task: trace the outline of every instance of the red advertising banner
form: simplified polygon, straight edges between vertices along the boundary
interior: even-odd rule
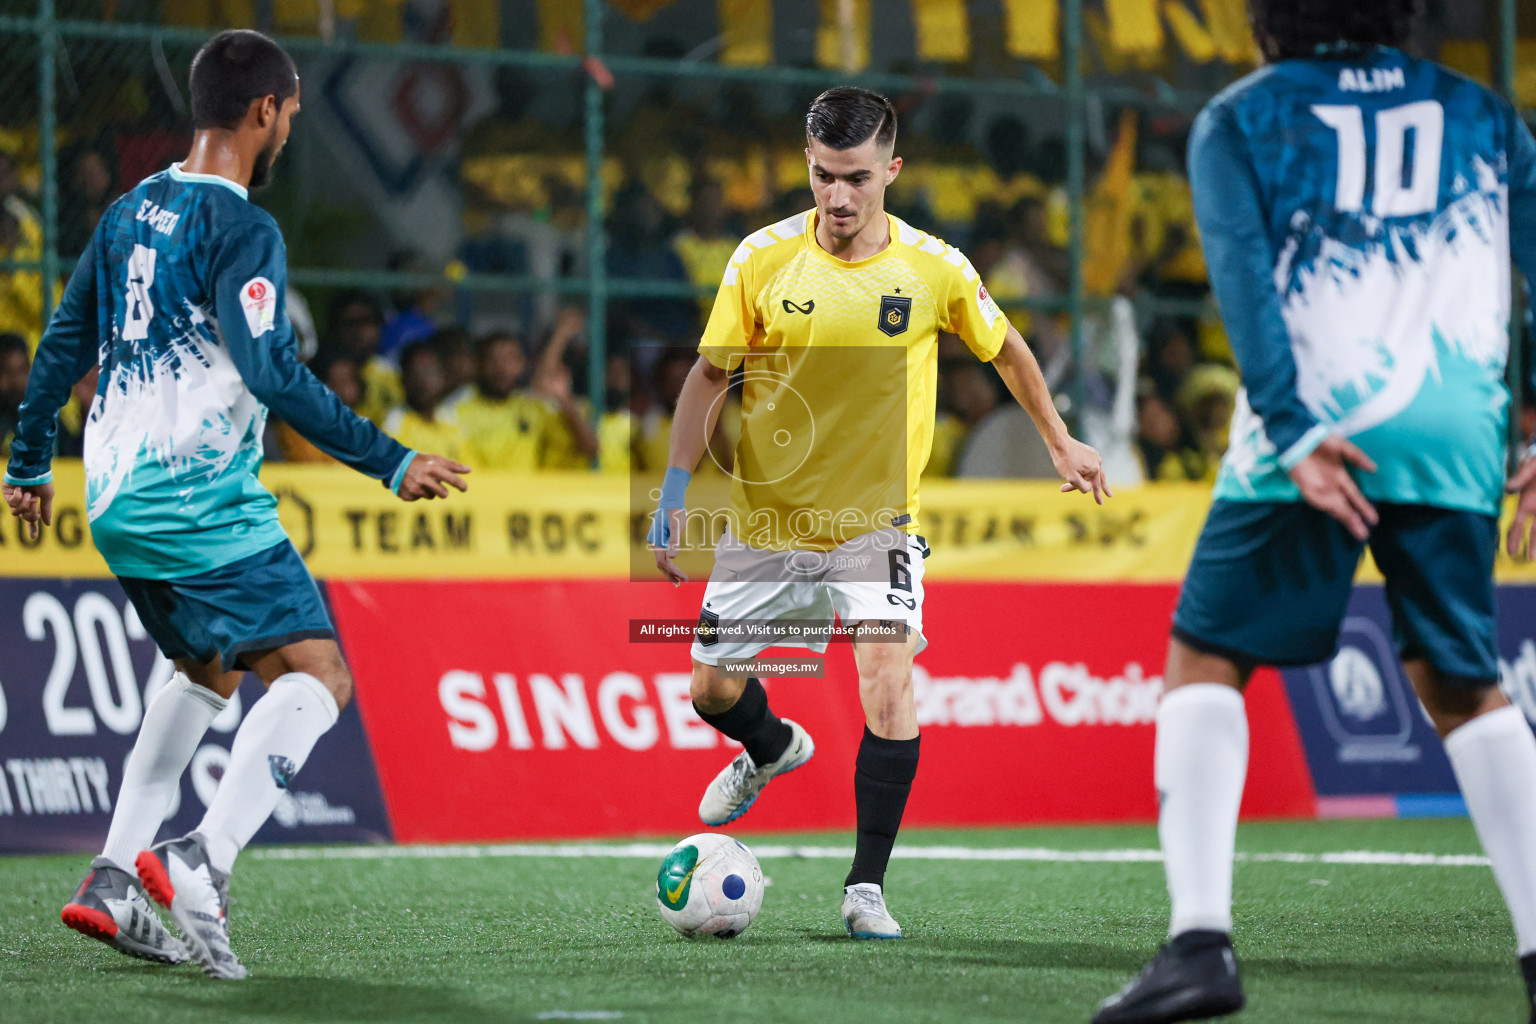
[[[703,587],[584,581],[331,582],[330,591],[397,840],[404,842],[684,833],[699,828],[696,807],[706,784],[738,751],[695,716],[689,697],[690,661],[687,643],[630,643],[631,619],[691,618],[697,614]],[[927,587],[924,630],[930,642],[913,673],[924,750],[906,819],[909,824],[982,825],[1082,821],[1152,821],[1157,809],[1152,780],[1153,725],[1174,585],[1035,585],[934,582]],[[829,648],[825,679],[765,679],[775,712],[804,724],[818,744],[813,762],[775,784],[749,815],[753,830],[853,827],[852,771],[863,722],[852,655],[845,643]],[[1249,691],[1252,761],[1244,810],[1248,816],[1312,816],[1316,801],[1288,703],[1273,673],[1258,678]]]

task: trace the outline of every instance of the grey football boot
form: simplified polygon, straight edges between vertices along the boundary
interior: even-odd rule
[[[195,832],[184,837],[166,841],[140,853],[136,864],[145,889],[153,899],[170,910],[192,957],[209,977],[232,980],[243,979],[248,973],[231,949],[227,914],[229,876],[213,867],[209,861],[203,837]]]
[[[129,956],[169,964],[183,963],[190,957],[184,945],[167,929],[146,897],[139,879],[102,855],[92,862],[90,872],[61,912],[61,920],[69,928],[100,941]]]

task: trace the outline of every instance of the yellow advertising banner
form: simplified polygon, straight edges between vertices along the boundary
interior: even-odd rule
[[[321,578],[650,578],[656,570],[643,538],[658,481],[575,473],[519,477],[477,472],[468,493],[442,501],[401,502],[376,482],[340,467],[274,464],[264,469],[261,480],[277,498],[282,522],[314,574]],[[920,530],[933,551],[925,571],[929,579],[1167,582],[1182,579],[1209,504],[1208,485],[1163,484],[1123,489],[1102,506],[1047,482],[938,480],[923,484]],[[0,522],[0,577],[104,577],[110,573],[91,543],[84,502],[84,477],[79,461],[59,460],[55,466],[54,526],[33,542],[17,519]],[[724,503],[723,481],[702,477],[689,492],[695,508]],[[1536,567],[1500,555],[1498,574],[1503,582],[1536,582]],[[709,571],[707,553],[681,562],[695,575]],[[1367,559],[1361,579],[1379,578]]]

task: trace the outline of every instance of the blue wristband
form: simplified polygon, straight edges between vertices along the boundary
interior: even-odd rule
[[[385,486],[394,494],[398,496],[407,471],[413,461],[419,453],[414,450],[410,450],[390,479],[384,481]]]
[[[691,472],[677,467],[669,467],[665,472],[658,509],[685,508],[685,491],[691,479]]]
[[[685,508],[685,495],[687,486],[691,479],[691,472],[677,467],[669,467],[666,471],[663,481],[657,509],[647,536],[647,541],[655,547],[666,548],[670,543],[670,519],[667,514],[669,510]]]

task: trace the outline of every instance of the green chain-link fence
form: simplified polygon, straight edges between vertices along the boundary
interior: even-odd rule
[[[1106,300],[1090,297],[1085,274],[1085,209],[1105,142],[1092,137],[1119,106],[1139,110],[1144,122],[1187,122],[1209,90],[1174,88],[1155,75],[1121,78],[1090,68],[1084,21],[1102,10],[1093,0],[1061,0],[1060,59],[1046,69],[1017,61],[1006,75],[855,73],[812,67],[727,65],[692,54],[608,51],[605,33],[622,16],[600,0],[569,0],[583,6],[580,54],[485,46],[360,42],[351,38],[275,33],[299,62],[306,109],[265,204],[280,219],[290,246],[291,283],[315,297],[351,287],[400,293],[404,302],[425,297],[463,313],[521,324],[547,323],[561,301],[585,305],[588,316],[587,394],[602,409],[611,311],[640,308],[656,317],[696,307],[714,291],[707,281],[655,270],[644,258],[649,203],[682,224],[694,213],[687,178],[714,175],[747,231],[765,222],[782,178],[770,157],[760,212],[751,208],[749,173],[700,169],[748,154],[757,141],[796,145],[795,112],[821,88],[851,81],[911,100],[932,136],[953,112],[1021,110],[1060,134],[1059,193],[1066,280],[1058,294],[1023,294],[1014,305],[1040,315],[1064,312],[1073,363],[1085,360],[1085,331]],[[164,25],[162,0],[0,0],[0,195],[30,195],[36,215],[0,216],[0,273],[16,303],[31,295],[45,318],[100,209],[124,188],[184,153],[189,131],[185,75],[192,55],[214,28]],[[1504,92],[1513,91],[1516,0],[1488,0],[1501,48],[1493,65]],[[1208,315],[1207,300],[1175,291],[1142,300],[1143,311]],[[1083,408],[1083,373],[1068,385],[1072,409]],[[632,203],[626,182],[648,178],[649,194]],[[316,0],[316,10],[335,12],[335,0]],[[674,164],[647,159],[647,144]]]

